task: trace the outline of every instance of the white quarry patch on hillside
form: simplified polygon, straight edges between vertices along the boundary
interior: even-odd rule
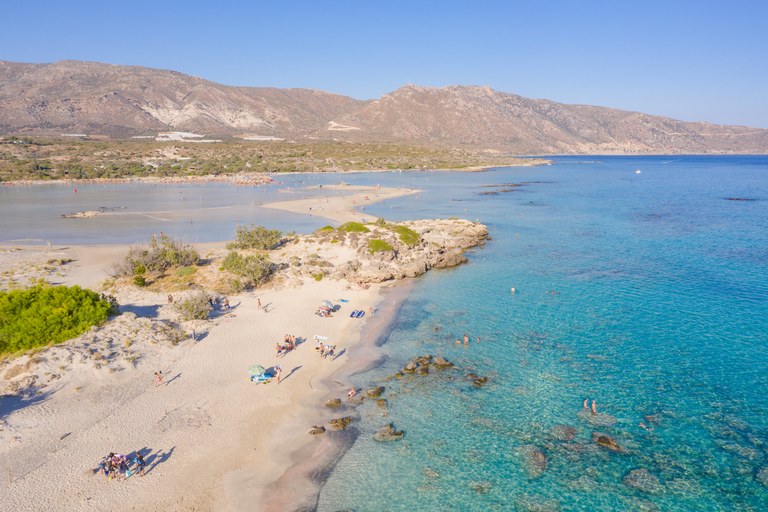
[[[360,128],[351,126],[342,125],[333,121],[331,121],[327,124],[329,125],[327,129],[333,131],[349,131],[360,130]]]

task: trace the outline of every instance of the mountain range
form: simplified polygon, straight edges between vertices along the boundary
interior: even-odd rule
[[[257,135],[300,139],[316,138],[366,142],[370,141],[467,147],[512,155],[555,154],[763,154],[768,152],[768,129],[719,125],[703,122],[683,122],[664,117],[597,106],[571,105],[495,91],[489,87],[455,85],[438,88],[406,85],[377,99],[365,101],[312,89],[281,89],[266,87],[240,87],[223,85],[174,71],[76,61],[61,61],[49,64],[34,64],[0,61],[0,134],[58,136],[66,132],[122,138],[171,130],[223,136]]]

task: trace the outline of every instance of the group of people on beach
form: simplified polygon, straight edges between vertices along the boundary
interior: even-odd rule
[[[127,477],[132,475],[130,468],[132,463],[136,464],[134,471],[138,472],[140,477],[144,477],[146,463],[142,454],[138,452],[131,462],[125,454],[116,454],[112,452],[103,458],[99,463],[100,473],[104,475],[110,480],[114,478],[125,480]]]
[[[469,345],[469,338],[467,334],[465,334],[463,338],[464,345]],[[460,345],[462,342],[461,338],[457,338],[456,343]],[[480,342],[480,338],[479,335],[476,339],[476,342],[478,343]]]
[[[283,357],[287,352],[295,350],[296,346],[296,337],[291,335],[286,334],[284,337],[284,346],[277,342],[276,349],[277,353],[277,357]]]
[[[329,356],[333,359],[335,349],[335,345],[324,345],[320,344],[319,348],[319,352],[322,359],[324,359]]]

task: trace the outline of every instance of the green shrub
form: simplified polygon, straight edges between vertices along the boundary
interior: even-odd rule
[[[205,293],[201,291],[185,298],[174,302],[173,307],[178,316],[180,321],[187,321],[196,319],[203,320],[207,319],[210,309],[210,305],[207,297]]]
[[[60,343],[80,335],[92,326],[102,324],[109,315],[118,313],[111,303],[101,299],[96,293],[76,286],[71,287],[61,286],[38,286],[25,290],[17,290],[9,292],[0,292],[0,356],[53,343]]]
[[[148,246],[130,247],[128,253],[122,261],[113,265],[110,274],[114,277],[133,274],[140,275],[147,271],[160,272],[172,267],[182,267],[196,265],[199,259],[199,254],[192,246],[179,242],[168,236],[162,235],[160,240],[153,239]]]
[[[186,276],[191,275],[195,273],[197,269],[196,268],[191,266],[189,266],[178,269],[175,273],[176,276]]]
[[[370,253],[374,253],[384,251],[390,251],[394,249],[393,247],[382,240],[378,239],[371,239],[368,245],[368,249]]]
[[[353,222],[349,222],[342,225],[338,228],[339,231],[352,232],[358,232],[367,233],[371,231],[361,223]]]
[[[318,229],[313,233],[316,234],[324,232],[333,231],[335,230],[335,228],[329,225]]]
[[[140,276],[135,276],[133,280],[135,286],[142,287],[146,286],[146,279],[142,276],[138,275]]]
[[[279,243],[282,237],[282,232],[278,230],[269,230],[261,225],[250,224],[247,226],[239,225],[236,227],[235,240],[227,245],[227,249],[251,249],[270,250]]]
[[[410,228],[403,226],[393,226],[391,229],[399,235],[399,239],[405,244],[409,246],[413,246],[418,244],[421,240],[421,236]]]
[[[323,279],[323,275],[322,273],[318,273],[313,275],[314,279],[319,282],[320,281]]]
[[[257,285],[265,281],[271,273],[271,263],[268,257],[260,254],[244,257],[236,252],[230,252],[221,265],[228,271],[244,278],[249,285]]]

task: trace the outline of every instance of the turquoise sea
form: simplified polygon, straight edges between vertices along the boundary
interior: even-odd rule
[[[556,166],[504,169],[480,174],[447,176],[418,201],[401,203],[398,208],[372,207],[370,211],[398,220],[422,216],[466,216],[486,222],[493,240],[470,256],[471,264],[453,270],[432,272],[419,279],[399,313],[391,333],[379,343],[384,363],[351,379],[360,388],[383,383],[388,406],[386,418],[372,400],[359,407],[358,439],[331,474],[320,496],[320,511],[457,510],[684,510],[699,511],[768,510],[768,431],[768,157],[581,157],[556,159]],[[411,356],[442,355],[461,368],[425,376],[385,380],[407,364]],[[372,436],[388,422],[406,433],[401,441],[378,443]],[[593,443],[593,432],[611,435],[623,450],[617,454]],[[511,184],[523,185],[493,196],[477,185]],[[490,378],[480,389],[464,377],[469,371]],[[596,400],[597,416],[582,411],[583,399]],[[467,346],[454,344],[466,332],[472,342]],[[546,464],[532,456],[533,449],[545,454]]]
[[[318,511],[471,510],[585,511],[618,510],[768,510],[768,222],[768,157],[746,156],[555,157],[551,166],[499,169],[481,173],[416,172],[284,177],[284,183],[258,188],[215,186],[79,185],[76,197],[70,185],[0,188],[0,242],[32,240],[38,243],[134,243],[160,231],[194,242],[230,239],[238,220],[306,232],[329,223],[325,220],[258,208],[258,202],[325,193],[304,187],[341,181],[357,184],[421,188],[421,194],[366,207],[366,211],[394,220],[457,216],[486,223],[493,240],[469,254],[470,264],[452,270],[432,271],[418,279],[380,345],[381,363],[350,378],[356,387],[385,385],[386,415],[370,400],[357,408],[356,440],[327,478],[318,503]],[[458,367],[426,376],[386,380],[416,355],[443,355]],[[130,213],[86,219],[60,219],[59,214],[102,206]],[[372,436],[389,422],[406,433],[401,441],[377,443]],[[594,432],[614,438],[622,450],[614,453],[592,442]],[[479,388],[464,377],[470,371],[489,380]],[[596,400],[597,416],[581,410],[584,399]],[[454,344],[465,332],[471,340],[468,346]]]

